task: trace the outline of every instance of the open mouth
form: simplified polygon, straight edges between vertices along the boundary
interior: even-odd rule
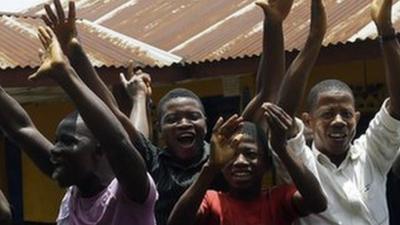
[[[232,171],[232,177],[237,180],[247,180],[251,178],[252,174],[250,170],[236,170]]]
[[[59,163],[53,163],[54,165],[54,169],[52,174],[52,178],[55,179],[56,179],[62,175],[64,173],[65,167]]]
[[[177,139],[177,140],[181,147],[185,148],[189,148],[193,146],[195,141],[195,137],[194,134],[190,133],[184,133],[180,135],[179,135]]]

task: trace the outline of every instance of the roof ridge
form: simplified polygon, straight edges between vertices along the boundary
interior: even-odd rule
[[[20,18],[37,19],[41,19],[41,16],[31,15],[18,12],[4,12],[0,11],[0,16],[4,16],[11,17]]]

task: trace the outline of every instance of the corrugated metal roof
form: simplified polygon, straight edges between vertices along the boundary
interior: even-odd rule
[[[125,66],[131,58],[141,64],[153,66],[164,66],[179,62],[183,59],[175,55],[141,42],[135,39],[111,30],[102,26],[86,20],[78,20],[77,23],[79,37],[91,60],[96,67],[107,66]],[[4,15],[0,18],[0,68],[29,67],[37,67],[40,63],[38,55],[38,50],[41,46],[36,34],[37,26],[44,25],[39,18],[34,18]]]
[[[76,0],[78,16],[105,26],[115,31],[137,39],[182,57],[188,62],[195,62],[244,56],[259,55],[261,50],[262,30],[262,24],[263,16],[261,10],[255,7],[254,0],[173,0],[168,1],[164,0]],[[328,29],[324,45],[351,42],[361,39],[376,37],[375,28],[371,22],[369,10],[370,0],[324,0],[328,16]],[[307,35],[309,27],[310,0],[295,0],[292,10],[284,24],[284,30],[287,50],[300,49],[303,45]],[[400,27],[400,7],[398,0],[394,0],[393,15],[396,29]],[[26,12],[32,14],[44,12],[37,7]]]

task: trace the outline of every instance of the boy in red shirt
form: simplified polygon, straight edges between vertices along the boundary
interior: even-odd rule
[[[301,163],[297,162],[286,148],[286,133],[292,123],[292,119],[282,110],[277,106],[271,105],[265,109],[267,122],[271,130],[270,141],[271,145],[287,168],[296,186],[292,185],[281,185],[262,191],[261,184],[263,173],[272,163],[268,162],[267,141],[266,134],[253,123],[249,122],[243,122],[242,118],[234,115],[225,122],[220,117],[213,130],[210,159],[203,167],[198,178],[182,196],[175,206],[169,219],[168,225],[186,224],[229,225],[237,224],[244,225],[270,224],[277,225],[291,224],[297,217],[325,211],[327,203],[326,199],[315,176]],[[216,175],[221,169],[230,189],[226,192],[218,192],[206,189]]]

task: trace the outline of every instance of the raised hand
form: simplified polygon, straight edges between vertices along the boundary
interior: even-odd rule
[[[65,14],[61,5],[60,0],[54,0],[54,4],[56,13],[55,14],[48,3],[44,7],[47,15],[43,15],[42,18],[46,25],[50,27],[53,31],[57,37],[64,52],[67,55],[71,54],[71,49],[75,46],[79,44],[77,37],[77,31],[75,23],[76,18],[75,5],[73,1],[69,1],[69,9],[68,16],[69,17],[65,18]]]
[[[311,7],[311,19],[310,30],[310,34],[319,39],[322,41],[325,35],[327,28],[327,17],[325,8],[323,2],[323,0],[312,0]]]
[[[44,52],[41,55],[42,64],[36,72],[28,77],[29,80],[34,80],[43,77],[48,76],[53,73],[56,74],[57,70],[61,69],[65,64],[68,60],[65,57],[60,46],[60,45],[51,29],[47,27],[38,27],[38,36],[44,48]]]
[[[281,22],[286,18],[289,13],[293,3],[293,0],[258,0],[254,3],[263,9],[265,16],[269,19],[271,19],[278,22]]]
[[[138,69],[135,73],[133,70],[133,63],[131,63],[128,68],[127,75],[132,77],[128,78],[122,73],[120,73],[120,78],[121,82],[123,85],[127,94],[132,98],[136,97],[139,93],[145,94],[144,95],[148,98],[150,98],[152,93],[151,84],[151,78],[149,74],[145,73]]]
[[[264,103],[262,107],[264,111],[264,115],[268,124],[270,132],[270,142],[273,149],[279,153],[279,151],[283,150],[286,145],[287,134],[291,127],[294,120],[282,109],[276,105],[271,103]]]
[[[243,136],[242,134],[237,134],[237,132],[241,126],[244,119],[235,114],[228,119],[225,123],[222,117],[217,120],[212,132],[211,143],[211,151],[210,156],[209,165],[215,168],[220,169],[222,168],[234,157],[236,148]]]
[[[380,35],[392,35],[394,34],[394,30],[392,24],[391,18],[391,14],[392,0],[373,0],[371,6],[371,16],[377,28]]]

